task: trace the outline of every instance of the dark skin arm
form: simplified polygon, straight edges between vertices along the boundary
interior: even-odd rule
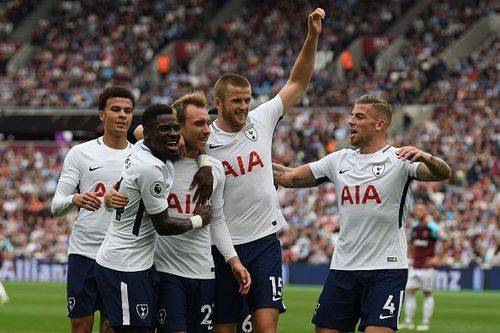
[[[188,231],[193,229],[193,226],[191,220],[186,218],[176,218],[168,216],[168,208],[158,214],[151,215],[152,222],[155,229],[159,235],[175,235],[182,234]],[[197,206],[193,212],[193,215],[200,215],[202,219],[202,225],[205,226],[210,223],[211,217],[212,207],[209,205],[205,205],[201,206]]]
[[[190,189],[192,189],[197,186],[193,199],[198,205],[205,204],[212,195],[213,187],[213,179],[212,168],[209,166],[204,166],[199,168],[193,178]]]

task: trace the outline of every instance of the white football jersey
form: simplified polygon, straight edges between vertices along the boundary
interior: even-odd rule
[[[127,148],[120,150],[113,149],[107,146],[103,142],[103,137],[98,138],[78,145],[71,148],[65,158],[62,172],[59,181],[72,187],[79,193],[92,192],[98,192],[97,196],[102,198],[107,190],[115,183],[119,180],[118,176],[121,172],[126,157],[130,154],[132,146],[129,142]],[[68,254],[76,254],[95,259],[97,251],[103,240],[110,224],[111,218],[111,212],[106,210],[103,201],[99,210],[91,211],[84,209],[79,209],[76,221],[74,225],[70,236]]]
[[[96,260],[99,265],[115,270],[131,272],[149,269],[152,265],[156,242],[158,235],[152,223],[150,215],[158,214],[168,208],[167,198],[172,186],[174,173],[172,164],[169,160],[165,163],[153,155],[149,148],[145,146],[141,140],[134,146],[131,154],[126,158],[119,191],[129,198],[129,203],[122,210],[114,210],[112,221],[105,238],[98,251]]]
[[[397,148],[388,146],[373,154],[360,154],[358,150],[344,149],[330,154],[318,161],[309,163],[310,168],[315,178],[319,181],[330,180],[334,184],[338,201],[340,233],[335,248],[330,269],[351,270],[399,269],[408,268],[407,255],[407,244],[404,226],[407,199],[410,194],[410,182],[416,178],[416,173],[419,163],[412,163],[398,159],[395,153]]]
[[[274,187],[271,154],[271,149],[274,129],[283,114],[283,104],[281,99],[278,95],[271,100],[259,106],[248,114],[247,123],[243,129],[235,133],[224,132],[216,126],[216,121],[211,126],[211,133],[207,146],[207,153],[222,162],[226,177],[226,187],[224,193],[224,214],[234,244],[241,244],[250,242],[276,232],[286,224],[282,216],[278,216],[279,210],[276,191]]]
[[[211,235],[222,240],[224,246],[218,246],[220,251],[227,260],[232,257],[237,255],[231,242],[231,238],[223,214],[223,194],[225,182],[225,176],[221,162],[210,157],[212,165],[212,171],[214,179],[213,193],[210,202],[212,206],[212,218],[209,226],[191,230],[181,235],[163,236],[158,237],[154,263],[158,271],[193,279],[211,279],[215,278],[213,259],[211,253]],[[174,163],[175,180],[168,198],[169,206],[169,216],[180,218],[188,218],[192,216],[196,204],[193,200],[195,189],[189,190],[194,174],[198,171],[198,164],[195,159],[187,158],[182,158]]]

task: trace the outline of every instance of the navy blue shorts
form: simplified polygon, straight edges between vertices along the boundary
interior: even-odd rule
[[[239,333],[252,333],[253,331],[251,319],[251,315],[246,301],[245,299],[243,303],[243,308],[242,317],[243,319],[238,322],[236,332]]]
[[[160,280],[158,291],[158,307],[157,324],[158,332],[162,333],[180,331],[186,331],[190,333],[209,333],[213,331],[212,312],[213,314],[215,279],[192,279],[178,276],[166,273],[159,272]]]
[[[97,287],[94,268],[95,264],[95,260],[90,258],[75,254],[70,254],[68,258],[67,285],[67,296],[68,318],[80,318],[92,315],[98,310],[103,311],[103,305],[101,296]]]
[[[408,269],[393,269],[391,270],[374,270],[352,271],[331,270],[328,276],[315,309],[312,322],[319,327],[351,332],[355,331],[356,324],[360,318],[359,331],[364,331],[367,326],[378,326],[389,327],[397,331],[400,312],[404,297],[404,292],[408,275]]]
[[[252,281],[251,287],[248,294],[245,296],[250,313],[260,308],[278,308],[281,314],[286,311],[282,298],[283,288],[281,254],[281,247],[275,233],[252,242],[234,246],[242,263],[247,269],[251,275]],[[231,269],[215,246],[213,246],[212,250],[215,266],[215,272],[216,276],[215,285],[215,314],[214,319],[216,323],[234,323],[243,321],[243,297],[238,291],[239,287],[237,282],[232,273]]]
[[[109,318],[111,327],[115,328],[124,326],[129,327],[135,327],[154,328],[156,323],[156,300],[158,281],[158,274],[153,267],[145,271],[131,272],[122,272],[106,268],[96,263],[96,277],[97,285],[101,293],[108,318]]]

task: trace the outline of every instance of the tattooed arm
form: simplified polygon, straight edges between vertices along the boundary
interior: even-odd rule
[[[443,160],[428,153],[426,153],[412,146],[406,146],[399,149],[396,153],[398,157],[404,160],[408,160],[412,163],[416,161],[422,162],[419,166],[417,170],[417,176],[418,180],[423,181],[440,181],[445,180],[449,178],[451,174],[451,169],[449,165]]]
[[[274,180],[275,184],[288,188],[298,188],[313,187],[318,185],[316,180],[307,164],[294,168],[290,168],[277,164],[273,163],[273,172]]]

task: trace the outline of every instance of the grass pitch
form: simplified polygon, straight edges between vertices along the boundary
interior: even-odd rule
[[[11,300],[5,305],[0,306],[0,333],[49,333],[70,332],[69,320],[66,316],[66,308],[65,285],[61,283],[47,283],[3,282]],[[459,292],[435,292],[435,310],[430,333],[500,333],[500,292],[482,292],[463,291]],[[309,322],[321,288],[317,286],[287,286],[285,290],[285,302],[288,309],[286,313],[280,316],[279,333],[297,333],[314,332],[314,326]],[[421,295],[419,295],[418,311],[416,316],[417,324],[421,317]],[[94,331],[98,332],[96,325]],[[406,330],[400,332],[412,332]]]

